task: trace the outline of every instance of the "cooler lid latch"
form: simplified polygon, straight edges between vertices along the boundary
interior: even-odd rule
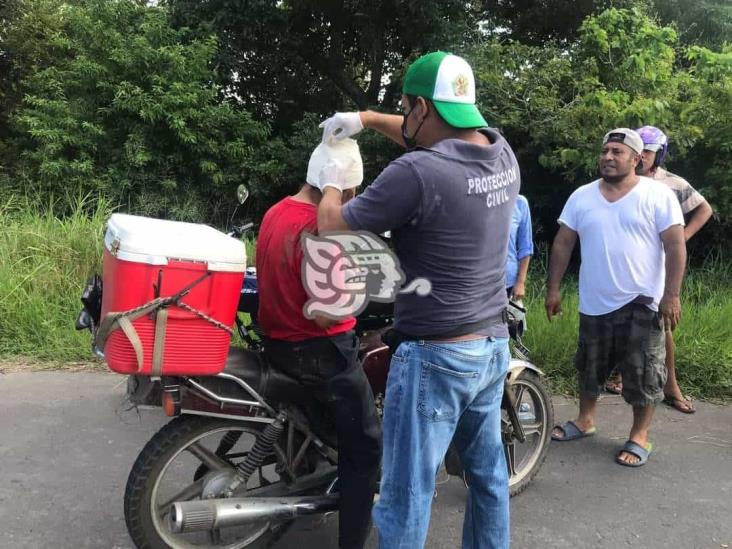
[[[115,238],[112,242],[110,246],[110,254],[113,256],[117,256],[117,254],[120,248],[120,240],[119,238]]]

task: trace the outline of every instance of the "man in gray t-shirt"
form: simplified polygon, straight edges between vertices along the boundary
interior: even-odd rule
[[[395,328],[401,332],[419,337],[439,337],[476,333],[496,337],[507,337],[507,331],[501,313],[508,303],[503,282],[511,213],[519,183],[519,170],[512,152],[506,141],[494,129],[483,129],[478,132],[493,143],[489,147],[458,139],[447,139],[405,154],[390,164],[362,195],[343,206],[342,216],[350,228],[379,233],[391,229],[396,252],[408,282],[420,276],[431,281],[431,293],[423,297],[415,293],[399,293],[395,306]]]
[[[327,181],[318,213],[318,231],[364,230],[378,234],[391,229],[397,255],[408,282],[423,277],[432,283],[429,295],[399,293],[395,308],[395,328],[404,339],[392,357],[385,398],[383,474],[379,502],[373,511],[381,547],[422,547],[426,538],[436,471],[453,437],[471,482],[465,522],[464,547],[508,547],[508,475],[500,436],[500,401],[509,360],[507,331],[503,317],[507,302],[504,279],[510,221],[520,185],[519,169],[512,150],[499,133],[489,128],[475,107],[475,85],[471,67],[458,56],[437,52],[421,57],[408,68],[403,87],[403,117],[370,112],[339,113],[324,123],[324,141],[351,136],[367,126],[406,146],[408,152],[390,164],[365,192],[342,207],[338,188],[344,167],[334,163],[325,168],[320,180]]]

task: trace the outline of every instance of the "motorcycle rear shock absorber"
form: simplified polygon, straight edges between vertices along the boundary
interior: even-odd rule
[[[227,491],[227,498],[234,494],[233,493],[241,484],[245,484],[253,473],[264,461],[267,456],[271,454],[274,444],[280,437],[284,430],[287,419],[287,415],[284,411],[280,411],[273,422],[267,425],[255,442],[254,446],[243,461],[236,467],[236,475],[230,484]]]

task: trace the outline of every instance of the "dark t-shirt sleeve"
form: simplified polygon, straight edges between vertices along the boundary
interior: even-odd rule
[[[391,163],[364,192],[347,203],[342,209],[342,214],[349,227],[353,230],[363,230],[378,234],[393,229],[400,227],[418,216],[420,207],[421,193],[421,182],[416,171],[410,163],[400,159]]]

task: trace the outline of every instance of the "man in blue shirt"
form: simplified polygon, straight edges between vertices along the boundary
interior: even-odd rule
[[[533,254],[532,223],[528,201],[523,195],[519,195],[513,212],[508,244],[508,252],[506,264],[506,287],[509,298],[515,301],[522,301],[525,295],[525,284],[530,261]]]

